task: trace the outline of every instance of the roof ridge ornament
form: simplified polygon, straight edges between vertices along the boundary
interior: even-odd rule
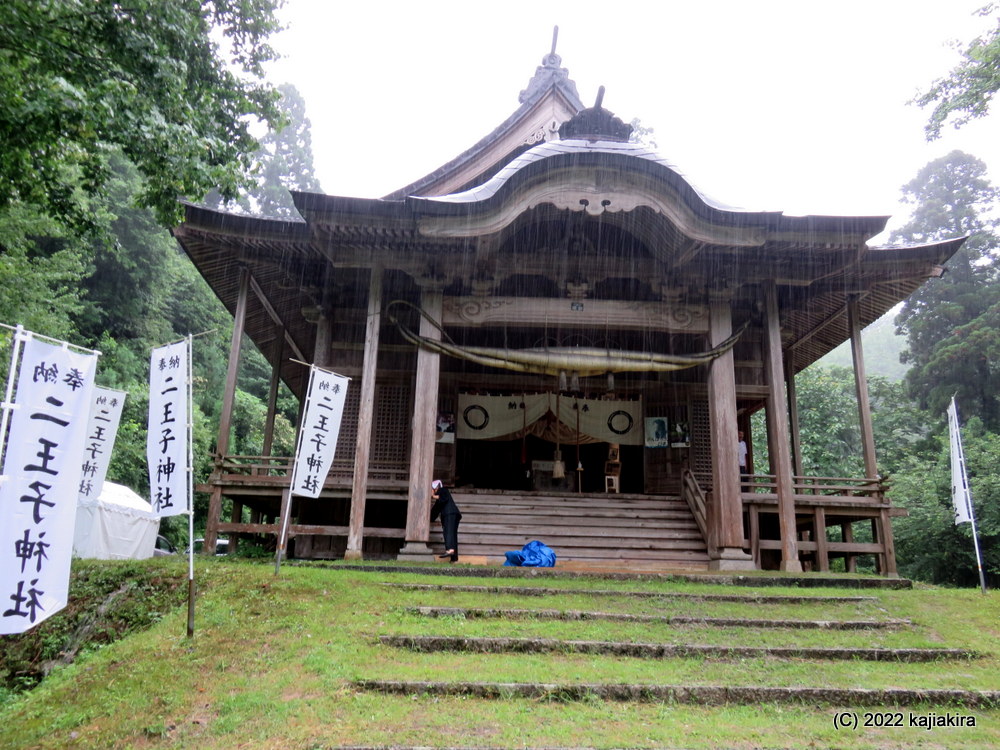
[[[599,88],[594,107],[583,110],[562,125],[559,130],[560,139],[565,140],[575,139],[593,141],[608,141],[625,143],[629,141],[633,130],[633,126],[624,122],[612,113],[602,107],[605,92],[605,88],[602,84]]]
[[[569,79],[569,70],[561,66],[562,62],[561,58],[556,52],[558,37],[558,26],[554,26],[551,50],[547,55],[543,56],[541,65],[537,67],[534,75],[525,90],[520,93],[518,99],[521,104],[533,99],[549,88],[561,83],[569,88],[575,98],[579,99],[575,83]]]
[[[551,50],[549,55],[543,58],[542,63],[544,67],[553,67],[557,68],[561,66],[561,57],[556,54],[556,50],[558,39],[558,26],[556,25],[553,29],[553,37]]]

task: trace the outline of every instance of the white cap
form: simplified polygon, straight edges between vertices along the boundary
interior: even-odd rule
[[[432,487],[433,489],[437,489],[443,486],[443,482],[440,480],[433,480],[432,483]]]

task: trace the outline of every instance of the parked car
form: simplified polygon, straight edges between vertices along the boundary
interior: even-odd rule
[[[228,554],[228,539],[219,538],[216,543],[215,556],[221,556]],[[194,542],[194,549],[195,553],[199,553],[203,550],[204,544],[204,538],[197,538]]]
[[[153,555],[155,557],[166,556],[176,554],[176,546],[168,539],[162,535],[157,535]]]

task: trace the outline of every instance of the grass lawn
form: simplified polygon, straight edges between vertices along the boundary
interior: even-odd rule
[[[1000,690],[1000,594],[924,587],[898,591],[727,587],[685,582],[540,579],[536,581],[430,577],[419,573],[372,573],[344,567],[283,566],[278,578],[269,564],[210,559],[197,561],[198,598],[194,639],[186,638],[186,606],[177,607],[151,627],[89,653],[54,671],[37,689],[9,699],[0,710],[0,748],[119,748],[172,747],[223,748],[315,748],[345,745],[410,745],[447,747],[852,747],[982,748],[1000,746],[1000,710],[931,706],[877,709],[830,705],[696,706],[666,703],[619,703],[594,699],[574,701],[379,694],[357,690],[353,680],[585,683]],[[377,636],[390,634],[552,638],[689,644],[973,649],[982,658],[917,664],[795,659],[644,659],[576,654],[419,653],[380,645]],[[407,610],[417,606],[540,608],[649,614],[781,619],[864,620],[911,619],[911,627],[854,631],[732,628],[587,620],[426,617]],[[873,596],[877,601],[849,603],[764,604],[566,593],[538,596],[392,588],[387,582],[630,590],[671,592]],[[866,713],[900,712],[905,727],[836,728],[833,719],[843,711],[863,721]],[[909,727],[910,719],[930,713],[975,716],[976,728]],[[148,560],[164,575],[186,576],[185,560]]]

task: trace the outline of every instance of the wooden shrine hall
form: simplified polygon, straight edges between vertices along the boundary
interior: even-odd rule
[[[219,534],[274,544],[282,502],[291,504],[290,553],[297,558],[429,560],[442,549],[440,529],[429,520],[431,479],[449,484],[463,513],[459,555],[497,558],[537,537],[554,549],[561,560],[694,570],[806,570],[855,569],[859,558],[873,559],[877,572],[896,576],[890,504],[876,463],[860,331],[941,271],[963,239],[911,247],[870,247],[889,217],[795,216],[727,207],[706,196],[659,154],[629,139],[632,129],[598,103],[586,108],[553,47],[520,95],[518,108],[490,134],[436,171],[378,200],[294,192],[301,221],[268,220],[189,205],[175,237],[236,320],[213,473],[199,490],[211,495],[205,547],[213,550]],[[852,345],[865,476],[812,477],[802,467],[794,375],[848,339]],[[307,361],[352,378],[335,459],[318,500],[289,495],[290,456],[271,455],[272,429],[280,380],[301,400],[308,375]],[[269,422],[259,456],[232,455],[228,448],[242,337],[248,336],[273,366]],[[750,416],[763,408],[767,416],[766,466],[749,444],[747,473],[739,472],[739,431],[750,437]]]

